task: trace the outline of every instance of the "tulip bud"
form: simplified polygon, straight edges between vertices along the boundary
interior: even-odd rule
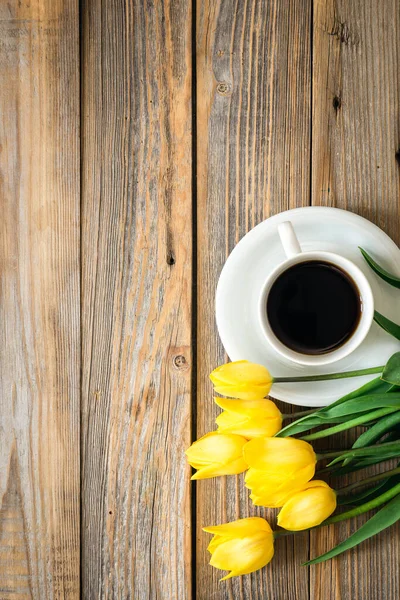
[[[269,372],[264,366],[256,364],[244,360],[225,364],[217,368],[211,373],[210,378],[214,386],[215,391],[224,396],[247,400],[255,400],[264,398],[270,391],[273,379]]]
[[[209,478],[222,475],[237,474],[241,473],[248,468],[243,458],[243,448],[247,441],[244,437],[232,434],[221,434],[217,432],[212,432],[205,435],[198,440],[194,442],[186,452],[187,458],[189,463],[193,468],[197,469],[197,473],[192,476],[191,480]]]
[[[303,489],[296,492],[285,502],[278,515],[277,521],[278,525],[288,530],[297,531],[307,529],[319,525],[333,513],[337,504],[335,491],[324,481],[314,480],[308,483]]]
[[[315,472],[316,456],[311,445],[304,441],[288,437],[286,438],[256,438],[248,442],[244,448],[244,458],[249,468],[245,478],[245,484],[252,492],[250,497],[255,505],[270,507],[281,507],[295,490],[302,489],[307,482],[312,478]]]
[[[260,569],[270,562],[274,554],[273,533],[267,521],[258,517],[251,517],[220,525],[207,527],[202,530],[215,534],[208,547],[211,557],[210,564],[218,569],[231,571],[221,581],[236,576],[247,574]]]
[[[249,439],[261,436],[272,437],[281,429],[282,421],[282,416],[278,408],[272,401],[267,399],[255,400],[244,400],[236,399],[214,398],[216,404],[225,410],[217,417],[216,421],[219,433],[232,433],[244,436]]]

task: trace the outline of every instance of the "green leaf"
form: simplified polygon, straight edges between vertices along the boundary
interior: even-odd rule
[[[359,448],[369,446],[373,444],[383,437],[387,432],[392,430],[396,425],[400,424],[400,411],[397,411],[382,418],[373,426],[366,431],[361,434],[353,444],[352,448]]]
[[[391,285],[395,287],[400,289],[400,278],[399,278],[392,274],[387,271],[376,262],[372,258],[363,248],[359,247],[360,250],[365,260],[375,273],[385,281]]]
[[[397,522],[400,518],[400,495],[397,495],[385,506],[381,509],[358,530],[346,540],[337,545],[335,548],[304,564],[311,565],[326,561],[356,546],[362,542],[377,534]]]
[[[374,314],[374,319],[376,323],[388,333],[400,341],[400,326],[387,318],[377,311],[375,309]]]
[[[377,377],[342,397],[328,406],[322,408],[317,411],[318,413],[325,412],[350,400],[363,396],[372,394],[385,393],[390,390],[392,386],[388,385],[386,382],[382,381],[381,377]]]
[[[349,401],[341,405],[333,407],[328,407],[325,414],[329,417],[341,417],[347,415],[356,415],[360,413],[380,408],[391,407],[400,407],[400,393],[395,393],[376,394],[363,396]]]
[[[381,378],[385,381],[389,383],[393,384],[397,386],[400,385],[400,351],[391,356],[384,368]]]
[[[282,437],[293,436],[323,424],[338,423],[342,422],[348,418],[329,420],[325,412],[335,407],[355,398],[369,394],[385,393],[391,389],[392,385],[383,381],[378,377],[347,394],[328,406],[317,410],[310,415],[301,418],[291,423],[282,429],[275,437]]]
[[[335,417],[331,419],[322,414],[320,416],[317,412],[312,415],[304,417],[285,427],[276,434],[276,437],[282,437],[293,436],[308,430],[322,425],[336,423],[341,423],[348,419],[348,417]]]
[[[310,441],[330,436],[352,428],[357,426],[362,425],[388,414],[392,414],[394,412],[400,412],[398,408],[389,407],[385,408],[366,412],[351,418],[348,418],[343,422],[335,426],[312,433],[302,437],[303,440]]]

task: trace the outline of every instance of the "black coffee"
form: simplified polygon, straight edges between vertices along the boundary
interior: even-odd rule
[[[349,276],[336,266],[327,262],[319,261],[301,262],[289,268],[279,276],[272,286],[267,299],[267,314],[271,328],[277,337],[285,346],[300,353],[312,355],[327,353],[339,347],[351,336],[358,324],[361,309],[360,294],[356,285]]]

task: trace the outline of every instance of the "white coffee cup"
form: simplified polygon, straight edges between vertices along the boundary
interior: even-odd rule
[[[291,222],[287,221],[278,225],[278,231],[287,259],[272,272],[264,284],[259,298],[259,319],[261,327],[270,345],[281,355],[290,360],[303,365],[325,365],[338,361],[353,352],[364,340],[370,328],[374,313],[374,301],[372,291],[367,279],[360,269],[351,261],[335,253],[319,251],[302,252]],[[266,307],[269,293],[276,279],[285,271],[296,264],[313,260],[318,261],[324,261],[337,266],[342,271],[346,273],[356,285],[359,291],[361,311],[359,321],[353,333],[342,345],[330,351],[316,355],[303,354],[288,347],[278,339],[272,329],[268,319]]]

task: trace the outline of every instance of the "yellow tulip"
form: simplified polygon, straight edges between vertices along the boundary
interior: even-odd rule
[[[281,428],[282,422],[282,416],[278,408],[272,401],[267,399],[255,400],[247,400],[215,398],[216,404],[225,410],[217,418],[218,431],[222,433],[232,433],[244,436],[249,439],[261,436],[273,437]]]
[[[287,438],[255,438],[247,443],[244,448],[244,458],[249,468],[245,478],[245,484],[252,492],[250,497],[255,505],[270,507],[281,507],[293,492],[303,488],[306,483],[312,478],[315,472],[316,456],[311,445],[304,441],[289,437]]]
[[[319,525],[333,513],[337,504],[335,491],[324,481],[314,480],[308,483],[303,489],[294,493],[285,503],[279,513],[277,521],[279,526],[292,531],[298,531]]]
[[[243,448],[247,441],[244,437],[232,434],[221,434],[217,432],[212,432],[205,435],[198,440],[194,442],[186,452],[187,458],[190,465],[198,471],[190,478],[194,480],[209,478],[222,475],[237,474],[241,473],[248,468],[243,458]]]
[[[264,366],[252,363],[248,361],[243,360],[225,364],[217,368],[211,373],[210,378],[214,385],[215,391],[224,396],[247,400],[255,400],[264,398],[270,391],[273,379],[269,372]]]
[[[237,576],[247,574],[260,569],[270,562],[274,555],[273,534],[268,522],[258,517],[251,517],[220,525],[207,527],[202,530],[215,534],[208,547],[211,557],[210,564],[218,569],[231,571],[221,581]]]

